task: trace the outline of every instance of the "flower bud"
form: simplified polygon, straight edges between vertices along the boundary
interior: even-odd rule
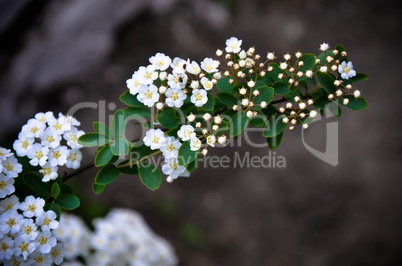
[[[193,82],[192,80],[190,87],[193,89],[198,89],[199,87],[199,81],[195,80]]]
[[[304,65],[304,61],[299,61],[298,64],[298,66],[303,66]]]
[[[258,60],[262,57],[258,54],[255,55],[255,60]]]
[[[295,116],[296,114],[296,112],[295,111],[291,111],[290,114],[291,116]]]
[[[279,75],[278,73],[278,78],[281,79],[282,79],[284,75],[282,74],[284,73],[280,73]]]
[[[228,83],[231,84],[235,83],[234,82],[234,79],[229,79]]]
[[[359,90],[355,90],[354,92],[354,96],[355,98],[359,98],[361,96],[361,92]]]
[[[208,130],[206,129],[202,129],[202,133],[203,135],[207,135],[208,134]]]
[[[221,124],[222,122],[222,118],[218,115],[214,117],[214,123],[217,124]]]
[[[237,111],[239,107],[238,105],[233,105],[232,109],[235,111]]]
[[[254,105],[254,103],[253,102],[249,102],[249,107],[253,107]]]
[[[222,50],[218,49],[216,52],[216,55],[219,57],[221,57],[223,54]]]
[[[243,50],[239,53],[239,58],[241,59],[245,59],[247,56],[246,52]]]
[[[226,54],[225,57],[225,59],[230,60],[231,59],[231,55],[230,54]]]
[[[226,76],[230,76],[230,72],[229,71],[225,71],[224,74]]]
[[[288,64],[284,62],[280,64],[280,68],[283,70],[285,70],[288,66]]]
[[[289,84],[293,84],[294,83],[294,79],[290,78],[288,81]]]
[[[302,71],[298,71],[297,74],[298,77],[302,77],[304,75]]]
[[[251,80],[246,84],[251,88],[253,88],[255,86],[255,82],[252,80]]]
[[[250,47],[247,52],[251,54],[253,54],[255,52],[255,48],[254,47]]]
[[[242,71],[238,71],[237,74],[238,77],[242,77],[243,73]]]
[[[310,78],[313,76],[313,72],[310,70],[309,69],[306,73],[306,75],[309,79]]]
[[[311,99],[309,99],[307,102],[308,105],[311,105],[315,102]]]
[[[305,109],[306,108],[306,104],[303,102],[302,101],[299,105],[300,110],[301,109]]]
[[[212,116],[208,113],[206,113],[203,115],[203,119],[206,121],[210,120]]]
[[[172,183],[174,180],[170,175],[166,177],[166,181],[169,183]]]
[[[296,119],[292,119],[291,122],[292,125],[294,125],[298,122],[297,121]]]
[[[337,70],[337,66],[335,65],[334,64],[331,68],[332,71],[336,71]]]
[[[196,125],[197,128],[200,128],[202,126],[201,122],[197,122]]]
[[[159,110],[163,109],[164,105],[163,103],[159,102],[156,104],[156,108]]]
[[[234,65],[233,61],[229,61],[227,64],[228,67],[232,67]]]
[[[249,74],[253,74],[254,72],[253,68],[252,70],[251,68],[249,71]]]
[[[263,68],[265,66],[264,63],[260,63],[259,66],[261,68]]]
[[[305,113],[301,113],[298,115],[302,118],[303,118],[307,115]]]
[[[334,83],[335,86],[339,87],[341,85],[339,80],[335,80]]]
[[[270,60],[274,60],[275,58],[275,57],[274,53],[270,52],[267,53],[267,58]]]
[[[284,107],[280,107],[279,110],[280,113],[284,113],[285,112],[285,108]],[[291,107],[290,106],[290,108],[291,108]]]
[[[320,72],[327,72],[328,69],[327,66],[321,66],[320,68]]]
[[[333,50],[333,55],[336,55],[340,52],[338,50]]]
[[[295,56],[296,54],[296,58],[300,59],[298,58],[302,57],[302,53],[299,51],[297,52],[296,52]]]
[[[288,117],[284,117],[282,120],[283,123],[287,124],[289,121]]]
[[[315,110],[311,111],[309,115],[311,118],[315,118],[317,116],[317,112],[318,111]]]
[[[254,96],[257,96],[261,93],[257,90],[255,90],[253,93]]]
[[[320,64],[321,62],[321,60],[317,58],[315,61],[315,64]]]
[[[247,91],[244,87],[240,89],[239,88],[239,92],[241,95],[245,95],[247,92]]]
[[[293,125],[289,127],[289,130],[293,131],[294,130],[294,126]]]
[[[218,143],[222,145],[225,145],[227,140],[227,137],[224,135],[220,136],[218,139]]]
[[[262,101],[260,104],[261,108],[266,108],[267,106],[267,102],[266,101]]]
[[[222,73],[218,72],[213,75],[214,79],[218,80],[221,79],[221,74]]]
[[[199,76],[199,78],[201,78],[205,76],[205,74],[204,73],[200,73]]]
[[[294,100],[295,102],[299,102],[300,101],[300,97],[296,96],[295,95]]]
[[[267,74],[266,73],[265,71],[261,71],[260,74],[261,77],[263,77]]]
[[[288,61],[289,60],[291,59],[291,56],[288,52],[285,56],[284,54],[284,59]]]
[[[246,116],[249,118],[253,117],[253,112],[249,110],[248,112],[247,110]]]
[[[329,100],[331,100],[335,97],[334,96],[333,94],[329,94],[328,97]]]
[[[342,90],[337,90],[336,92],[336,96],[340,97],[340,96],[344,95],[343,94]]]
[[[253,115],[254,117],[258,115],[257,111],[253,111]]]
[[[161,86],[160,88],[159,86],[159,93],[164,94],[166,92],[167,88],[165,86]]]
[[[351,90],[352,89],[352,85],[350,84],[346,85],[345,87],[347,90]]]
[[[287,110],[288,109],[291,109],[292,107],[292,103],[288,102],[286,105]]]
[[[215,132],[216,131],[219,129],[219,125],[213,125],[212,128]]]
[[[234,64],[233,67],[236,71],[237,70],[239,69],[239,64]]]
[[[305,123],[304,125],[303,123],[303,129],[308,129],[309,125]]]
[[[289,70],[289,72],[293,73],[295,70],[292,66]]]
[[[272,72],[273,68],[272,66],[268,66],[267,70],[270,72]]]
[[[344,98],[343,100],[343,104],[346,105],[348,105],[349,101],[349,99],[348,98]]]
[[[342,57],[346,57],[347,55],[346,51],[342,51],[341,54]]]
[[[330,63],[334,60],[334,58],[330,56],[327,56],[326,59],[327,62]]]
[[[159,76],[160,80],[163,80],[161,81],[166,80],[167,76],[167,74],[164,70],[163,72],[160,72]]]
[[[187,120],[190,122],[196,121],[195,120],[195,115],[193,113],[189,113],[191,114],[187,116]]]
[[[207,155],[208,151],[205,147],[202,151],[202,153],[205,157]]]
[[[248,106],[249,104],[249,100],[245,98],[245,99],[242,100],[241,103],[243,106]]]
[[[217,81],[216,79],[212,79],[211,81],[214,85],[218,82]]]

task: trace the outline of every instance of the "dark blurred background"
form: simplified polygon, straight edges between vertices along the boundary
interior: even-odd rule
[[[145,1],[135,0],[0,0],[0,139],[2,146],[11,147],[22,125],[38,111],[67,112],[71,106],[80,102],[105,100],[122,106],[117,99],[126,89],[125,81],[139,66],[148,64],[148,58],[157,52],[197,60],[213,56],[217,48],[224,48],[225,39],[235,36],[243,40],[243,48],[254,46],[264,57],[267,49],[279,55],[298,51],[318,53],[319,44],[328,41],[333,48],[338,42],[345,46],[356,70],[369,75],[369,81],[357,85],[371,106],[367,110],[356,112],[345,110],[339,121],[339,164],[334,167],[316,158],[303,146],[301,131],[286,132],[282,145],[275,152],[286,158],[286,169],[271,168],[239,169],[197,169],[190,178],[182,178],[171,184],[163,182],[159,191],[151,192],[142,185],[137,176],[121,176],[99,196],[92,194],[91,183],[96,171],[89,171],[70,181],[81,197],[82,207],[78,210],[86,219],[104,214],[113,206],[132,208],[142,213],[155,232],[168,239],[173,245],[183,265],[385,265],[402,265],[402,223],[401,126],[398,113],[402,93],[400,83],[401,65],[400,61],[401,11],[397,1],[304,1],[154,0]],[[305,139],[311,146],[324,150],[326,123],[316,122],[306,133]],[[268,148],[243,147],[209,150],[211,155],[233,155],[235,151],[262,156],[268,154]],[[83,130],[90,132],[92,121],[97,120],[97,110],[77,113]],[[90,162],[94,150],[87,150],[83,163]],[[252,137],[263,142],[259,133]]]

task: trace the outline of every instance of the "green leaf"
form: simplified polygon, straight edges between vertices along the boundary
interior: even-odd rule
[[[56,199],[59,196],[60,192],[60,188],[57,182],[53,183],[53,184],[51,188],[51,196]]]
[[[324,109],[328,106],[327,105],[331,103],[332,101],[328,99],[328,96],[324,94],[323,94],[314,99],[314,101],[313,106],[320,109]]]
[[[316,74],[318,80],[322,87],[330,94],[336,93],[335,92],[337,88],[334,84],[334,80],[335,81],[333,77],[327,73],[317,71]]]
[[[121,95],[119,99],[125,104],[129,106],[140,107],[144,107],[144,104],[143,104],[137,100],[137,97],[129,93],[129,91],[126,91],[125,93]]]
[[[366,81],[368,80],[368,76],[365,74],[361,73],[357,73],[356,76],[355,76],[350,79],[354,82],[353,83],[357,82]]]
[[[106,135],[104,135],[96,133],[87,133],[79,137],[78,143],[83,146],[87,147],[96,146],[101,146],[106,144],[109,143],[109,137]]]
[[[119,137],[121,138],[115,139],[117,140],[110,145],[111,152],[112,154],[118,156],[126,155],[129,153],[130,145],[129,141],[123,137]]]
[[[138,170],[141,182],[149,189],[153,191],[159,188],[160,184],[161,184],[162,178],[160,173],[156,167],[152,164],[146,164],[143,163],[139,164]]]
[[[288,79],[284,77],[285,78],[279,79],[278,76],[280,73],[284,74],[284,72],[279,66],[277,63],[268,63],[270,64],[268,65],[273,67],[273,70],[269,72],[268,72],[272,78],[275,82],[281,81],[285,83],[285,85],[288,81]]]
[[[264,115],[269,119],[277,112],[277,108],[271,105],[268,106],[268,107],[261,110]]]
[[[190,141],[185,141],[179,149],[178,156],[178,161],[179,165],[187,165],[191,163],[197,156],[199,152],[200,151],[192,151],[190,147]]]
[[[222,103],[231,108],[235,105],[237,105],[239,104],[239,100],[234,96],[231,94],[224,92],[219,92],[218,94],[217,92],[217,97]]]
[[[106,186],[107,185],[99,185],[95,183],[95,179],[92,184],[92,188],[94,193],[96,194],[100,194],[101,193],[105,190]]]
[[[126,164],[130,161],[128,160],[126,160],[122,162],[117,166],[119,166],[118,168],[120,172],[125,174],[132,175],[137,175],[138,173],[138,168],[137,164],[132,164],[128,166],[120,167],[121,166]]]
[[[45,212],[46,211],[50,210],[54,211],[57,216],[56,220],[57,219],[59,222],[60,218],[60,212],[61,214],[60,205],[58,203],[54,202],[47,202],[44,207]]]
[[[255,127],[261,127],[265,125],[266,123],[266,121],[265,116],[259,115],[251,118],[250,119],[249,124]]]
[[[267,123],[264,128],[263,132],[263,136],[266,137],[274,137],[278,135],[285,129],[287,124],[283,123],[282,120],[285,117],[282,115],[275,115],[277,116],[273,116]]]
[[[325,52],[326,53],[322,52],[318,57],[319,60],[320,58],[321,65],[327,65],[327,62],[326,57],[329,56],[334,57],[333,52],[333,51],[334,50],[330,49]],[[320,68],[320,65],[317,65],[317,70],[321,69]]]
[[[111,128],[112,132],[111,132],[113,137],[116,139],[122,136],[124,132],[126,123],[126,119],[124,111],[121,109],[120,109],[115,112],[112,122],[112,126]]]
[[[99,150],[95,158],[95,166],[98,167],[102,166],[106,164],[112,159],[113,155],[113,154],[109,145],[105,145]]]
[[[105,124],[98,121],[96,121],[93,123],[93,127],[96,132],[102,135],[105,135],[109,137],[110,135],[110,131],[109,129]]]
[[[231,84],[229,84],[229,80],[233,77],[224,77],[226,78],[222,78],[217,82],[216,87],[220,92],[225,92],[231,94],[233,94],[233,87],[235,87]]]
[[[283,131],[277,135],[273,137],[269,137],[267,138],[267,142],[269,149],[273,150],[273,149],[277,148],[280,144],[283,136]]]
[[[99,185],[106,185],[112,183],[118,176],[120,172],[116,166],[112,164],[111,164],[104,166],[100,169],[95,178],[95,183]]]
[[[238,111],[232,118],[232,123],[231,128],[229,132],[230,137],[234,137],[237,136],[243,132],[243,131],[247,125],[248,120],[249,120],[245,112],[243,111]]]
[[[275,82],[272,86],[274,89],[275,94],[280,95],[285,95],[291,92],[291,91],[287,84],[286,84],[282,82],[278,81],[279,82]]]
[[[201,108],[206,111],[213,111],[214,109],[215,104],[215,100],[213,96],[209,92],[207,93],[208,99],[207,103],[202,106]]]
[[[341,110],[340,106],[338,105],[336,101],[332,101],[329,105],[328,107],[331,113],[336,117],[340,117],[342,113]]]
[[[349,99],[349,103],[346,105],[345,106],[350,109],[353,110],[357,111],[367,109],[369,105],[368,104],[364,98],[365,97],[360,97],[356,99],[353,95],[346,95],[348,96],[344,96],[344,98],[348,98]]]
[[[23,179],[26,185],[31,189],[37,193],[41,196],[45,198],[47,198],[51,196],[51,188],[49,184],[45,182],[42,182],[42,178],[32,173],[27,173],[23,174]]]
[[[253,101],[255,105],[253,108],[254,110],[258,110],[263,109],[259,106],[258,105],[263,101],[264,101],[268,104],[273,100],[274,94],[274,88],[269,87],[265,86],[262,86],[257,89],[260,93]]]
[[[344,50],[346,52],[345,48],[341,45],[339,44],[335,47],[336,51],[337,49],[339,53],[335,56],[334,57],[335,60],[338,60],[339,59],[341,63],[344,61],[348,62],[348,57],[346,56],[347,57],[342,57],[341,54]]]
[[[177,111],[173,108],[167,108],[165,109],[159,113],[158,118],[159,123],[166,128],[170,129],[178,127],[180,122],[180,118]]]
[[[300,66],[298,70],[298,71],[302,71],[304,73],[308,70],[313,70],[315,65],[315,56],[314,54],[310,54],[306,53],[307,54],[303,54],[303,55],[299,60],[299,61],[303,61],[303,66]]]
[[[63,208],[67,210],[72,210],[80,206],[80,203],[79,198],[74,195],[70,194],[62,194],[57,198],[56,202]]]
[[[299,87],[294,86],[293,88],[292,86],[291,92],[287,95],[285,97],[289,102],[294,103],[295,103],[294,97],[295,98],[297,96],[301,99],[302,97],[300,92]]]
[[[149,108],[145,107],[127,107],[124,111],[125,116],[127,120],[144,120],[150,117],[151,117],[151,112]]]
[[[61,190],[61,193],[68,194],[74,194],[73,189],[71,188],[72,187],[64,183],[60,183],[59,185]]]
[[[198,164],[198,158],[197,160],[198,154],[196,158],[197,159],[195,159],[190,163],[187,165],[186,169],[190,172],[191,172],[197,168]]]

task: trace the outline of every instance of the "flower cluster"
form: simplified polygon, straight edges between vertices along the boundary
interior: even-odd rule
[[[59,227],[56,231],[57,238],[65,244],[67,252],[65,259],[72,263],[79,263],[75,260],[79,257],[83,257],[87,265],[177,265],[177,259],[174,254],[172,247],[163,239],[154,234],[149,228],[141,216],[133,211],[121,209],[113,209],[105,218],[94,220],[95,231],[91,233],[79,217],[72,215],[62,214]]]
[[[59,223],[56,219],[56,215],[52,210],[44,211],[45,201],[41,198],[36,198],[31,195],[26,197],[24,201],[20,203],[18,196],[12,195],[0,201],[0,262],[6,262],[12,265],[50,265],[53,263],[57,265],[62,263],[65,252],[63,244],[58,243],[54,234],[54,230],[58,228]]]
[[[18,177],[18,174],[22,172],[22,166],[17,160],[14,155],[10,150],[0,147],[0,199],[10,195],[15,192],[14,182],[16,177]]]
[[[191,102],[197,107],[201,107],[208,102],[208,93],[213,87],[221,76],[220,72],[218,71],[219,61],[209,58],[205,58],[199,65],[196,61],[185,60],[177,57],[172,60],[170,57],[162,53],[158,53],[149,59],[150,65],[146,66],[141,66],[132,76],[132,78],[127,80],[127,86],[131,94],[136,96],[138,100],[146,106],[151,107],[155,105],[159,109],[163,109],[165,106],[179,108],[183,106],[185,102]],[[171,73],[166,72],[171,67]],[[191,90],[191,97],[188,96]]]
[[[21,157],[26,156],[30,159],[29,163],[33,166],[40,166],[43,177],[42,181],[45,182],[56,179],[58,175],[58,167],[65,165],[67,168],[78,169],[83,155],[79,150],[82,146],[78,142],[78,138],[85,133],[76,128],[81,124],[76,119],[71,116],[66,116],[60,113],[57,118],[50,112],[45,113],[38,113],[23,126],[17,140],[14,142],[13,147],[17,155]]]

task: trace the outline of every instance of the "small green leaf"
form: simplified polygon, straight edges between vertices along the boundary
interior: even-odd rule
[[[314,54],[310,54],[306,53],[307,54],[303,54],[301,58],[300,57],[299,62],[302,61],[303,61],[303,66],[300,66],[298,70],[298,71],[302,71],[304,73],[308,70],[313,70],[315,65],[315,56]]]
[[[266,123],[266,121],[265,116],[259,115],[251,118],[250,119],[249,124],[255,127],[261,127],[265,125]]]
[[[120,172],[116,166],[112,164],[111,164],[104,166],[100,169],[95,178],[95,183],[99,185],[106,185],[112,183],[118,176]]]
[[[112,126],[111,128],[112,132],[111,132],[113,137],[116,139],[122,136],[124,133],[126,123],[126,119],[124,111],[121,109],[120,109],[115,112],[112,122]]]
[[[53,184],[51,188],[51,196],[56,199],[59,196],[60,192],[60,188],[57,182],[53,183]]]
[[[129,141],[123,137],[119,137],[121,138],[116,139],[116,141],[111,144],[110,147],[112,154],[118,156],[126,155],[129,153],[130,145]]]
[[[153,191],[159,188],[160,184],[161,184],[162,178],[160,173],[156,167],[152,164],[146,164],[143,163],[139,164],[138,170],[141,182],[149,189]]]
[[[338,60],[339,59],[341,63],[344,61],[348,62],[348,57],[346,56],[347,57],[342,57],[341,53],[344,51],[346,52],[345,48],[341,45],[340,44],[336,45],[335,49],[338,50],[338,54],[335,56],[334,57],[335,60]]]
[[[239,100],[234,96],[231,94],[224,92],[220,92],[218,93],[217,94],[217,98],[224,104],[230,107],[231,109],[234,105],[238,105],[239,104]]]
[[[122,165],[128,164],[129,160],[125,160],[118,165],[119,167],[118,168],[121,173],[131,175],[137,175],[138,173],[138,168],[137,164],[132,164],[128,166],[120,167]]]
[[[339,105],[338,105],[336,101],[332,101],[329,105],[328,107],[331,113],[336,117],[340,117],[342,113]]]
[[[343,97],[349,99],[349,103],[346,105],[345,106],[350,109],[353,110],[357,111],[366,109],[369,106],[365,99],[362,97],[356,98],[352,95],[348,95]]]
[[[267,142],[269,149],[273,150],[273,149],[277,148],[280,144],[283,136],[283,131],[277,135],[273,137],[269,137],[267,138]]]
[[[249,119],[244,111],[238,111],[232,118],[232,123],[229,134],[231,138],[239,135],[246,127]]]
[[[233,94],[233,87],[235,87],[231,84],[229,84],[229,80],[233,77],[224,77],[226,78],[222,78],[217,82],[216,86],[218,90],[218,91],[223,92],[230,93],[228,94]]]
[[[200,151],[192,151],[190,147],[190,143],[189,141],[185,141],[179,149],[178,156],[178,161],[179,165],[187,165],[193,161],[197,156],[199,152]]]
[[[44,207],[45,212],[46,211],[50,210],[54,211],[57,216],[56,220],[57,219],[59,222],[60,218],[60,212],[61,214],[60,205],[58,203],[54,202],[47,202]]]
[[[263,109],[259,106],[258,105],[263,101],[264,101],[268,104],[273,100],[274,94],[274,88],[269,87],[265,86],[262,86],[257,89],[260,93],[253,101],[255,105],[253,108],[254,110],[258,110]]]
[[[87,133],[79,137],[78,143],[83,146],[87,147],[96,146],[101,146],[106,144],[109,143],[109,137],[106,135],[104,135],[96,133]]]
[[[105,190],[106,186],[107,185],[99,185],[95,183],[95,179],[92,184],[92,188],[94,193],[96,194],[100,194],[101,193]]]
[[[105,145],[98,151],[96,156],[95,159],[95,165],[96,167],[100,167],[106,164],[112,159],[113,155],[113,154],[109,145]]]
[[[166,128],[170,129],[178,127],[180,122],[180,117],[178,116],[178,112],[173,108],[167,108],[165,109],[159,113],[158,118],[159,123]]]
[[[287,124],[283,123],[282,120],[284,116],[282,115],[275,115],[277,116],[273,116],[267,123],[264,128],[263,132],[263,136],[266,137],[274,137],[278,135],[285,129]]]
[[[328,106],[327,105],[331,103],[332,101],[327,98],[329,97],[325,94],[323,94],[314,99],[314,101],[313,106],[320,109],[324,109]]]
[[[127,120],[144,120],[150,117],[151,117],[151,112],[149,108],[145,107],[127,107],[124,111],[125,116]]]
[[[45,182],[42,182],[42,178],[32,173],[27,173],[23,174],[23,179],[26,185],[41,196],[45,198],[47,198],[51,196],[51,188],[49,184]]]
[[[284,74],[284,72],[279,66],[277,63],[269,63],[269,66],[272,66],[273,70],[269,72],[268,72],[272,78],[275,82],[281,81],[287,84],[288,80],[288,79],[284,77],[285,78],[279,79],[278,75],[280,74]]]
[[[274,89],[275,94],[280,95],[285,95],[291,92],[291,91],[288,86],[288,85],[282,82],[278,81],[279,82],[275,82],[272,86]]]
[[[109,129],[105,124],[98,121],[96,121],[93,123],[93,127],[96,132],[102,135],[105,135],[109,137],[110,135],[110,131]]]
[[[145,107],[143,106],[145,105],[138,101],[137,97],[129,93],[129,91],[126,91],[125,93],[120,96],[120,100],[125,104],[129,106],[140,107]]]
[[[197,168],[198,164],[198,154],[196,158],[197,159],[195,159],[190,163],[187,165],[186,169],[190,172],[191,172]]]
[[[335,93],[336,89],[337,89],[335,85],[334,86],[334,81],[335,81],[333,77],[327,73],[317,71],[316,74],[318,80],[322,87],[326,90],[328,94],[332,94]]]
[[[368,76],[365,74],[361,73],[357,73],[356,76],[355,76],[350,79],[354,82],[353,83],[357,82],[366,81],[368,80]]]
[[[207,95],[208,99],[207,103],[202,106],[201,108],[206,111],[213,111],[214,109],[215,104],[215,100],[213,96],[208,91]]]
[[[79,198],[74,195],[70,194],[62,194],[57,198],[56,202],[63,208],[67,210],[72,210],[80,206],[80,203]]]

